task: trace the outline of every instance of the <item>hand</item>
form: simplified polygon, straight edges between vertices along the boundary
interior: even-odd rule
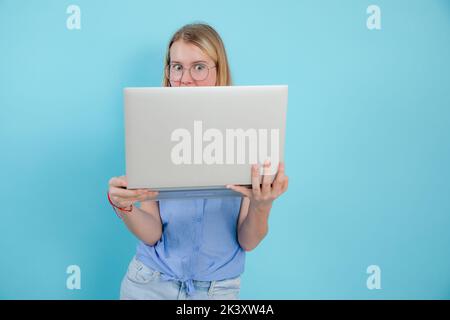
[[[109,181],[109,194],[112,202],[117,206],[121,208],[127,208],[136,202],[138,202],[155,199],[159,193],[157,191],[153,191],[146,189],[138,189],[130,190],[126,189],[127,185],[127,181],[126,176],[121,176],[119,177],[112,177]]]
[[[288,186],[288,176],[285,175],[285,167],[283,162],[280,162],[278,166],[278,171],[271,186],[270,179],[270,161],[266,161],[263,166],[263,174],[262,178],[259,174],[259,164],[252,165],[252,170],[251,174],[252,178],[252,188],[250,189],[242,186],[232,185],[227,185],[227,187],[242,194],[250,199],[250,205],[258,208],[267,207],[271,207],[273,201],[286,191]],[[262,179],[262,188],[260,186],[260,180]]]

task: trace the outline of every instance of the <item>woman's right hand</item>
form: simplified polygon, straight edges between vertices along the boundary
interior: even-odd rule
[[[127,185],[127,181],[126,176],[121,176],[117,177],[112,177],[109,181],[109,193],[111,201],[117,206],[121,208],[127,208],[134,203],[149,200],[154,200],[157,196],[159,192],[146,189],[136,189],[130,190],[126,189]]]

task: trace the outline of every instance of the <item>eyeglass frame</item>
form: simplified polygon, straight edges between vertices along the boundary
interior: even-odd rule
[[[186,69],[189,70],[189,73],[191,77],[194,81],[202,81],[208,78],[210,70],[211,69],[217,68],[217,64],[215,64],[212,67],[205,63],[198,63],[192,64],[189,68],[185,68],[182,64],[178,63],[168,63],[165,68],[164,71],[165,77],[170,81],[181,81],[182,78]],[[198,64],[202,64],[203,65],[207,68],[208,72],[205,78],[201,80],[195,80],[191,72],[193,66],[198,65]],[[180,65],[183,67],[180,79],[178,80],[171,80],[169,75],[170,71],[167,69],[169,69],[171,65],[176,65],[176,64]]]

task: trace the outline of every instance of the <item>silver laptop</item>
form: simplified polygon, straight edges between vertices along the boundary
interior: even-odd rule
[[[226,86],[204,87],[158,87],[124,88],[126,172],[128,189],[147,188],[159,191],[159,199],[172,198],[198,197],[205,198],[241,195],[226,187],[227,183],[251,187],[251,164],[262,163],[267,159],[271,160],[270,180],[274,178],[279,161],[284,161],[285,124],[287,107],[288,88],[285,84],[272,86]]]

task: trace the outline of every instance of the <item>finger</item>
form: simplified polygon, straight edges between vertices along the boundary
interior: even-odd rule
[[[253,164],[255,165],[252,165],[251,179],[252,185],[252,191],[254,196],[258,196],[261,194],[260,183],[259,165],[257,164]]]
[[[242,194],[247,197],[251,197],[251,193],[252,191],[248,188],[241,186],[231,185],[227,185],[226,187]]]
[[[114,187],[127,187],[127,183],[126,179],[123,178],[123,176],[121,177],[112,177],[109,182],[109,186]]]
[[[131,198],[127,198],[125,199],[121,197],[113,196],[112,199],[115,204],[121,207],[127,207],[137,202],[142,202],[148,200],[150,200],[148,195],[144,194],[141,195],[136,197]]]
[[[278,170],[272,185],[273,187],[273,191],[278,194],[281,193],[282,188],[285,175],[284,172],[284,163],[280,162],[278,166]]]
[[[283,193],[287,190],[289,182],[288,176],[285,176],[282,189],[282,193]]]
[[[134,202],[130,200],[125,200],[122,198],[114,196],[111,196],[110,198],[114,205],[118,206],[119,207],[127,207],[129,206]]]
[[[284,162],[280,162],[279,165],[279,166],[278,170],[277,175],[281,176],[281,178],[284,178],[285,174],[285,166]]]
[[[133,204],[137,202],[143,202],[149,200],[147,196],[141,196],[130,200]]]
[[[269,194],[271,191],[271,183],[270,178],[271,180],[270,171],[270,162],[271,161],[267,160],[264,162],[263,169],[262,186],[261,193],[265,195]]]
[[[110,191],[110,195],[111,195],[122,198],[125,200],[127,200],[138,197],[139,196],[145,194],[145,191],[123,189],[115,187],[111,187],[109,193]]]
[[[281,172],[280,174],[280,169],[281,163],[279,163],[277,173],[274,180],[273,179],[272,188],[273,192],[274,192],[277,194],[281,193],[281,190],[283,186],[283,178]]]
[[[143,198],[144,199],[139,201],[152,200],[156,199],[159,193],[158,191],[147,191],[146,193],[142,195]]]

